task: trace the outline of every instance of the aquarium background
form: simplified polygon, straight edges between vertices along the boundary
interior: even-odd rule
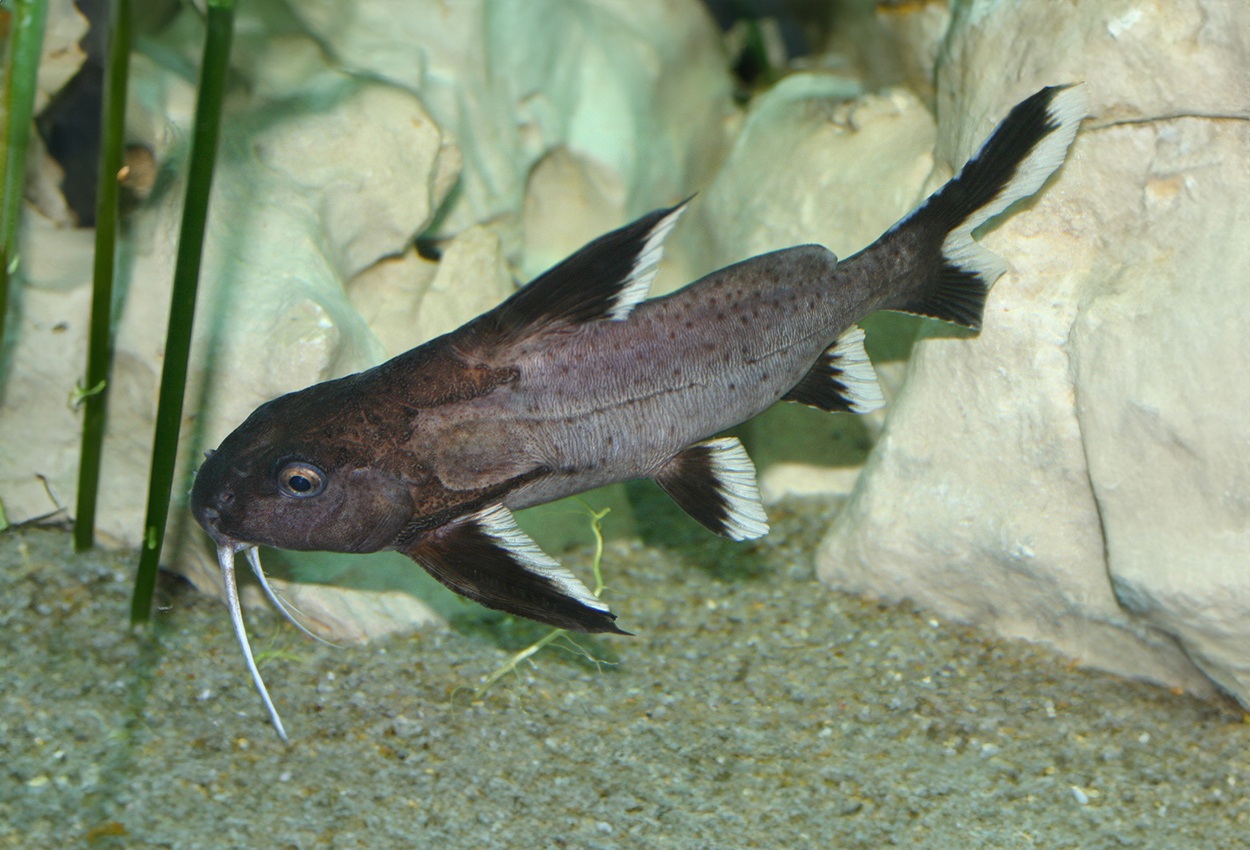
[[[425,2],[252,0],[238,4],[192,350],[191,376],[155,627],[135,638],[126,632],[127,598],[143,524],[154,417],[204,31],[204,9],[194,3],[135,1],[116,299],[116,341],[96,535],[104,550],[76,556],[61,526],[72,521],[83,413],[69,401],[84,372],[91,293],[104,6],[50,2],[0,372],[0,495],[9,529],[0,540],[8,650],[0,669],[0,836],[14,846],[426,846],[888,846],[1235,846],[1247,820],[1245,707],[1250,693],[1250,428],[1250,346],[1250,240],[1250,10],[1234,0],[1056,5],[1042,2]],[[933,321],[890,315],[865,322],[888,408],[870,417],[834,416],[784,404],[736,430],[756,460],[774,534],[752,545],[711,540],[647,483],[589,495],[606,516],[605,593],[633,637],[548,648],[482,694],[473,689],[544,630],[472,607],[441,591],[405,558],[263,554],[283,590],[323,633],[351,647],[320,647],[265,611],[254,586],[245,592],[266,677],[296,741],[287,749],[270,733],[225,624],[213,554],[184,508],[194,461],[269,397],[373,365],[478,314],[591,238],[644,212],[698,193],[667,245],[657,293],[762,251],[815,241],[845,257],[864,247],[952,174],[1014,103],[1046,84],[1087,83],[1093,107],[1067,163],[1036,197],[989,227],[983,242],[1009,262],[975,338]],[[527,532],[582,575],[589,575],[593,537],[585,507],[559,502],[519,517]],[[0,9],[9,56],[15,4]]]

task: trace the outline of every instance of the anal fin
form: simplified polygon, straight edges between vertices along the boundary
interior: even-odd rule
[[[517,525],[510,511],[501,505],[494,505],[430,531],[401,550],[450,589],[485,606],[561,628],[577,631],[628,634],[614,624],[615,616],[581,581],[543,552]]]
[[[821,356],[800,382],[783,396],[783,400],[800,402],[828,412],[843,412],[866,413],[880,408],[885,402],[871,362],[864,348],[864,331],[857,326],[850,326]]]
[[[655,481],[682,509],[712,532],[734,540],[755,539],[766,534],[769,528],[760,497],[753,463],[738,439],[730,437],[709,440],[690,446],[669,460],[654,477]]]

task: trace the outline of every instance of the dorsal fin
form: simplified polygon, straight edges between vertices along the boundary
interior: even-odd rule
[[[490,331],[508,338],[523,336],[552,327],[604,320],[623,320],[649,294],[662,254],[663,241],[691,199],[687,199],[678,205],[649,213],[630,224],[597,238],[529,283],[480,319]]]
[[[754,465],[738,438],[726,437],[706,441],[690,446],[669,460],[654,477],[655,481],[682,509],[712,532],[737,541],[759,538],[768,532],[767,518],[760,499]]]
[[[800,382],[783,396],[783,400],[800,402],[828,412],[844,412],[867,413],[882,407],[884,400],[871,362],[864,348],[864,331],[857,326],[851,326],[825,351]]]

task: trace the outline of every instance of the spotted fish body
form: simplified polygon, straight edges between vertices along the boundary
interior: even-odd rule
[[[205,462],[194,481],[191,510],[216,543],[229,590],[232,616],[256,683],[280,732],[282,728],[250,656],[233,585],[233,554],[244,550],[267,592],[255,546],[348,552],[400,550],[452,589],[489,606],[561,627],[584,631],[619,632],[607,607],[517,528],[510,512],[627,479],[650,478],[709,530],[740,541],[768,532],[750,459],[736,439],[713,437],[781,400],[799,401],[825,410],[863,412],[882,404],[857,321],[879,309],[902,310],[978,328],[987,291],[1006,266],[972,239],[972,230],[1036,190],[1062,162],[1086,111],[1084,86],[1046,88],[1017,105],[961,173],[867,249],[841,263],[823,246],[806,245],[766,254],[720,270],[668,296],[647,300],[664,239],[685,205],[659,210],[597,239],[481,317],[371,370],[288,394],[259,407]]]

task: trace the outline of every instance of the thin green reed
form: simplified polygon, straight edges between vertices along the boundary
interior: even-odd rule
[[[84,407],[83,427],[74,532],[75,548],[82,551],[93,547],[96,510],[105,426],[107,398],[113,351],[112,311],[118,205],[119,175],[123,161],[127,82],[131,39],[131,0],[111,0],[108,30],[108,66],[103,97],[100,163],[98,179],[92,307],[85,381],[79,391]]]
[[[176,466],[176,454],[182,414],[196,296],[214,164],[216,156],[233,26],[235,0],[209,0],[207,7],[206,36],[188,171],[187,188],[174,274],[173,289],[158,405],[144,534],[130,617],[135,624],[148,621]]]
[[[4,90],[4,111],[6,126],[0,136],[0,184],[3,194],[0,204],[0,354],[4,349],[4,336],[10,277],[16,270],[18,262],[17,233],[25,180],[26,155],[32,123],[38,68],[41,55],[47,12],[47,0],[16,0],[13,5],[12,37]]]

